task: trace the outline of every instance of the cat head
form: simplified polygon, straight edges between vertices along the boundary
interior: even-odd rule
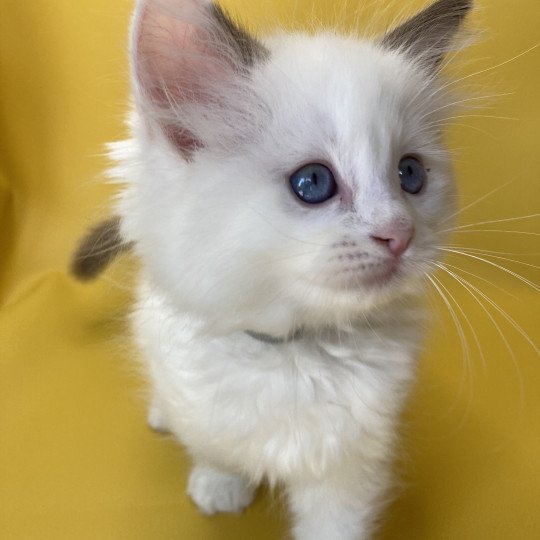
[[[217,5],[203,0],[139,0],[134,17],[131,52],[134,104],[131,141],[117,146],[112,155],[119,163],[115,173],[127,183],[119,204],[124,238],[133,243],[147,273],[178,309],[189,312],[224,330],[245,329],[281,336],[300,326],[319,326],[347,320],[422,290],[426,273],[431,271],[453,213],[455,196],[448,155],[441,142],[441,119],[448,115],[449,101],[437,74],[442,60],[471,5],[471,0],[440,0],[381,38],[369,41],[335,34],[280,34],[264,40],[256,39],[235,24]]]

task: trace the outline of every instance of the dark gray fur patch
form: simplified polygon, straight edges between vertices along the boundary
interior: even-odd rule
[[[384,36],[382,43],[384,47],[394,50],[403,50],[412,57],[423,60],[432,67],[436,68],[450,45],[463,20],[473,5],[473,0],[438,0],[416,15]]]
[[[256,61],[262,61],[269,57],[269,51],[255,38],[246,31],[234,23],[227,13],[217,4],[213,3],[210,8],[213,16],[222,32],[227,43],[238,56],[246,67],[252,67]]]
[[[132,244],[124,241],[120,233],[120,217],[114,216],[92,228],[85,237],[83,237],[73,257],[71,269],[72,273],[79,279],[84,281],[96,278],[114,259],[119,254],[131,249]]]

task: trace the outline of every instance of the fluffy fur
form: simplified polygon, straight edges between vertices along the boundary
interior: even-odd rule
[[[465,0],[442,0],[380,41],[368,41],[329,33],[280,35],[260,41],[236,27],[221,10],[201,0],[139,0],[132,31],[134,110],[131,119],[132,139],[113,146],[114,176],[125,185],[118,204],[123,242],[133,247],[142,264],[137,306],[133,314],[133,332],[145,362],[153,394],[149,420],[154,427],[171,431],[187,448],[195,462],[187,490],[202,512],[239,511],[250,503],[255,486],[264,479],[285,485],[290,500],[295,538],[302,540],[363,539],[369,536],[391,484],[391,463],[399,416],[414,374],[415,359],[422,335],[422,301],[425,276],[431,270],[454,210],[454,192],[448,155],[443,147],[437,121],[449,112],[436,70],[471,3]],[[339,194],[322,204],[310,207],[294,197],[287,180],[290,174],[309,161],[329,164],[336,177]],[[427,186],[416,196],[401,191],[396,167],[402,155],[417,155],[428,172]],[[395,229],[415,231],[409,248],[398,258],[391,257],[382,239]]]

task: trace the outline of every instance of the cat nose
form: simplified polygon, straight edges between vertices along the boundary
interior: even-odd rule
[[[392,223],[378,228],[371,234],[371,238],[378,243],[386,247],[393,256],[398,257],[404,253],[410,244],[411,241],[414,234],[414,227],[408,224],[404,225],[401,223]]]

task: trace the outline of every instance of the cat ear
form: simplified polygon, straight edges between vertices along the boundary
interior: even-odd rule
[[[236,77],[245,75],[257,60],[263,60],[268,54],[263,45],[234,23],[219,6],[207,0],[139,0],[132,27],[132,67],[136,102],[146,116],[158,121],[162,130],[184,156],[188,157],[192,151],[203,144],[189,129],[182,125],[182,107],[192,104],[216,103],[216,89],[224,87]]]
[[[418,61],[428,69],[432,71],[436,70],[445,54],[449,51],[452,41],[473,4],[473,0],[438,0],[410,19],[385,35],[381,44],[388,49],[402,51],[413,59]]]

